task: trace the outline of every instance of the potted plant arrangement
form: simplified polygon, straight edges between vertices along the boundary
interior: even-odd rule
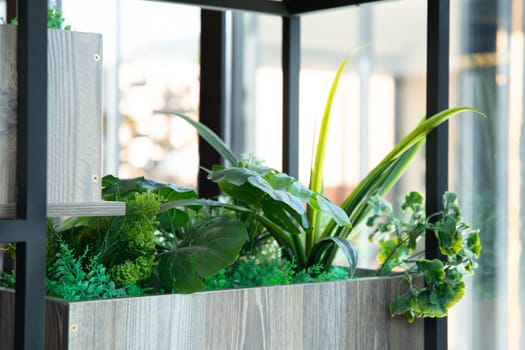
[[[402,216],[397,216],[383,197],[399,178],[410,160],[423,144],[428,133],[454,114],[475,109],[464,107],[447,110],[420,122],[362,181],[339,207],[322,195],[323,161],[331,103],[347,58],[339,68],[329,95],[308,188],[287,174],[267,167],[253,156],[238,157],[207,127],[180,113],[175,113],[195,126],[201,136],[223,156],[227,163],[209,170],[209,179],[220,187],[222,194],[219,198],[199,198],[193,189],[143,178],[121,179],[108,175],[102,179],[102,200],[126,202],[126,214],[122,216],[91,216],[71,217],[58,225],[50,218],[48,228],[48,263],[46,327],[46,349],[327,349],[420,349],[423,345],[422,317],[442,317],[464,295],[464,277],[474,271],[481,247],[478,233],[463,220],[455,193],[444,193],[443,210],[428,217],[424,213],[423,197],[415,192],[408,194],[401,206]],[[371,240],[379,245],[380,268],[363,277],[357,268],[357,250],[351,240],[352,234],[362,223],[371,227]],[[9,289],[0,289],[0,347],[10,347],[13,329],[14,295]],[[445,260],[426,260],[416,243],[429,230],[437,236]],[[8,272],[1,272],[0,285],[13,287],[15,276]],[[334,265],[336,250],[341,250],[347,261],[344,267]],[[15,254],[13,247],[8,246],[6,252]]]
[[[100,92],[102,88],[102,36],[98,34],[71,31],[69,25],[64,26],[61,12],[51,7],[48,12],[48,134],[47,138],[48,150],[48,216],[52,217],[70,215],[122,215],[124,211],[124,204],[114,202],[103,203],[100,196],[101,176],[102,98]],[[15,211],[16,168],[17,82],[17,19],[12,19],[7,25],[0,18],[0,58],[1,64],[0,95],[0,147],[2,151],[0,158],[0,217],[5,218],[14,217]]]

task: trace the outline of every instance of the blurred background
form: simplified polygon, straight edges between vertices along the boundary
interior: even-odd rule
[[[524,9],[522,0],[451,0],[450,106],[466,105],[476,107],[488,115],[485,119],[466,116],[452,121],[450,127],[450,189],[458,193],[468,222],[481,229],[483,251],[478,272],[469,282],[465,298],[449,317],[449,349],[525,349],[525,261],[522,251],[524,245],[525,193],[523,182],[525,148],[523,117],[524,83]],[[307,15],[301,18],[300,128],[300,180],[307,185],[314,138],[335,71],[344,57],[363,44],[371,44],[353,58],[345,72],[334,102],[326,165],[326,194],[336,202],[342,201],[358,182],[424,115],[426,91],[426,2],[419,0],[394,0]],[[145,176],[186,186],[196,186],[199,163],[196,133],[182,120],[152,112],[161,109],[182,110],[198,119],[200,10],[195,7],[140,0],[51,1],[50,5],[62,8],[64,17],[74,30],[101,33],[104,38],[104,173],[125,177]],[[281,18],[250,13],[228,12],[227,121],[223,135],[236,153],[254,153],[272,167],[281,168],[282,75],[281,70]],[[397,203],[410,190],[424,191],[425,162],[422,152],[401,182],[388,196]],[[365,245],[360,247],[362,266],[374,266],[374,250]],[[0,0],[0,18],[4,16],[5,0]]]

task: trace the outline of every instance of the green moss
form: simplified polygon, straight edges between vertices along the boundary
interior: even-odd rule
[[[295,264],[283,259],[276,258],[267,260],[260,260],[256,258],[249,258],[226,270],[222,270],[217,274],[205,280],[206,290],[228,289],[234,288],[264,286],[283,285],[299,283],[308,283],[339,280],[349,279],[348,271],[341,267],[332,267],[327,271],[319,264],[295,273]]]

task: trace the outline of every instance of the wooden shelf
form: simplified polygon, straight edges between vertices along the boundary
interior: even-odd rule
[[[119,216],[125,214],[125,202],[101,201],[99,202],[77,203],[49,203],[47,209],[47,216],[50,217],[75,216]],[[16,205],[12,202],[7,204],[0,204],[0,219],[11,218],[15,218],[15,209]]]

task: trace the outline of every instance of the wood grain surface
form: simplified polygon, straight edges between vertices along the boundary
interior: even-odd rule
[[[57,212],[57,208],[67,208],[76,204],[89,203],[100,203],[95,207],[91,205],[86,208],[95,208],[97,212],[104,212],[100,191],[101,182],[102,96],[102,38],[100,34],[83,33],[49,29],[48,34],[48,155],[47,180],[48,212],[49,216],[57,216],[68,215]],[[0,25],[0,103],[0,189],[0,203],[8,207],[15,202],[16,177],[15,171],[16,165],[17,83],[16,60],[16,26]],[[12,213],[7,210],[0,210],[0,217],[11,217]],[[101,215],[84,211],[83,215]],[[110,209],[116,208],[111,204]]]
[[[45,342],[47,350],[56,349],[68,349],[68,334],[69,330],[68,313],[69,303],[58,299],[49,298],[46,302],[46,334]],[[14,350],[14,306],[15,296],[14,291],[6,289],[0,287],[0,350]]]
[[[397,291],[400,277],[362,278],[349,281],[242,289],[212,292],[204,292],[187,295],[167,295],[69,303],[69,320],[65,315],[48,317],[67,320],[68,324],[60,329],[69,329],[68,349],[75,350],[110,350],[125,349],[148,350],[152,349],[211,350],[233,349],[254,350],[328,350],[332,349],[357,350],[379,349],[419,350],[423,348],[423,321],[417,321],[411,325],[402,317],[391,318],[387,307]],[[56,308],[53,312],[66,312],[65,309]],[[47,349],[64,349],[61,347],[52,347],[48,344]],[[61,332],[47,330],[55,335]]]

